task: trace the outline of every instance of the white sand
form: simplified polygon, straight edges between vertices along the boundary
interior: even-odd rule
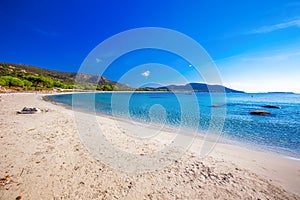
[[[14,199],[20,195],[25,199],[259,199],[300,199],[300,161],[289,159],[268,153],[255,151],[227,144],[217,144],[213,151],[206,158],[201,159],[197,156],[202,142],[200,138],[196,140],[189,151],[185,153],[183,157],[179,159],[168,158],[172,164],[167,166],[160,170],[143,173],[129,173],[118,170],[96,160],[89,152],[82,143],[79,136],[74,118],[73,111],[64,108],[41,100],[41,95],[31,94],[2,94],[0,100],[0,178],[9,177],[0,181],[0,199]],[[114,146],[126,152],[140,156],[147,156],[170,145],[175,134],[159,131],[160,134],[153,138],[141,140],[137,136],[156,133],[157,128],[134,125],[122,120],[116,120],[106,117],[97,117],[98,121],[105,136]],[[29,115],[17,115],[16,112],[26,106],[30,107],[49,108],[49,112]],[[176,155],[176,148],[173,155]]]

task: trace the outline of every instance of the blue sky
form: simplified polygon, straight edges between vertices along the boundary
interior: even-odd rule
[[[224,85],[249,92],[286,91],[300,92],[300,2],[295,0],[287,1],[256,0],[248,1],[219,0],[205,1],[198,0],[182,1],[153,0],[149,1],[118,1],[114,0],[104,1],[50,1],[42,0],[16,1],[2,0],[0,8],[0,24],[1,28],[0,47],[0,61],[15,63],[22,63],[52,69],[64,71],[77,71],[83,61],[92,49],[106,39],[125,30],[142,27],[162,27],[175,30],[187,35],[203,46],[219,69]],[[179,65],[190,65],[184,61],[175,62],[171,55],[156,56],[159,52],[151,53],[148,59],[138,58],[141,68],[135,70],[148,81],[158,69],[147,69],[147,62],[161,62],[175,68]],[[105,73],[111,80],[120,80],[120,69],[112,69]],[[127,59],[121,58],[114,63],[122,65],[129,71],[133,66],[123,64],[135,57],[129,54]],[[192,73],[183,67],[181,73]],[[152,59],[155,57],[164,57],[165,59]],[[157,68],[164,66],[157,64]],[[145,50],[144,55],[150,52]],[[136,56],[140,56],[138,51]]]

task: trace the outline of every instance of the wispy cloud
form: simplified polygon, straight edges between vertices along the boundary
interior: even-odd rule
[[[254,52],[245,54],[240,54],[233,56],[228,57],[213,61],[216,63],[216,64],[228,62],[235,60],[241,62],[250,62],[255,61],[259,62],[270,61],[279,61],[288,60],[294,57],[299,57],[300,55],[300,48],[296,47],[288,47],[286,48],[281,48],[269,51]]]
[[[59,35],[57,32],[49,31],[44,30],[36,27],[36,28],[33,29],[34,31],[42,35],[47,36],[54,37]]]
[[[254,34],[267,33],[278,30],[287,28],[292,27],[300,27],[300,19],[294,19],[296,20],[292,20],[285,22],[276,24],[268,26],[265,26],[258,29],[253,30],[247,33],[250,34]]]
[[[150,76],[150,71],[148,70],[140,74],[143,76],[146,77]]]
[[[284,6],[289,7],[293,7],[300,6],[300,2],[290,2],[292,3],[288,3]]]
[[[281,61],[290,59],[291,57],[300,56],[300,50],[292,52],[282,52],[271,55],[258,56],[254,56],[246,57],[242,58],[242,61],[248,62],[249,61],[257,61],[261,62],[266,61]]]
[[[284,91],[291,91],[299,93],[300,92],[299,79],[300,67],[299,69],[300,57],[300,51],[299,44],[294,44],[288,47],[280,48],[273,50],[268,50],[237,55],[220,60],[216,62],[225,85],[235,89],[250,92]]]

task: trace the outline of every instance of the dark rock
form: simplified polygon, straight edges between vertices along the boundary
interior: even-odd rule
[[[37,112],[41,112],[41,109],[33,107],[33,108],[24,107],[22,110],[17,112],[17,114],[33,114]]]
[[[280,109],[280,107],[275,105],[265,105],[261,107],[268,108],[273,108]]]
[[[255,111],[251,111],[250,114],[253,115],[269,115],[272,113],[262,110],[253,110]]]

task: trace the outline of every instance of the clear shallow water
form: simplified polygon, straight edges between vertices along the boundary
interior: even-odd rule
[[[222,131],[222,137],[236,142],[243,143],[256,148],[260,148],[287,155],[295,158],[300,159],[300,94],[276,94],[272,93],[268,94],[261,93],[255,94],[250,94],[230,93],[226,94],[226,106],[219,108],[212,107],[212,100],[209,93],[197,93],[194,96],[189,93],[172,93],[158,92],[150,93],[146,93],[87,93],[75,94],[73,106],[89,111],[97,112],[108,115],[145,122],[162,123],[172,126],[179,127],[185,127],[195,129],[199,128],[201,132],[208,129],[211,121],[212,114],[218,118],[222,118],[222,113],[226,114],[224,125]],[[45,97],[48,99],[68,106],[72,106],[72,94],[65,94],[63,95],[54,95]],[[265,110],[273,113],[268,116],[258,116],[250,115],[249,112],[256,109]],[[281,106],[281,109],[264,108],[260,106],[271,105]]]

